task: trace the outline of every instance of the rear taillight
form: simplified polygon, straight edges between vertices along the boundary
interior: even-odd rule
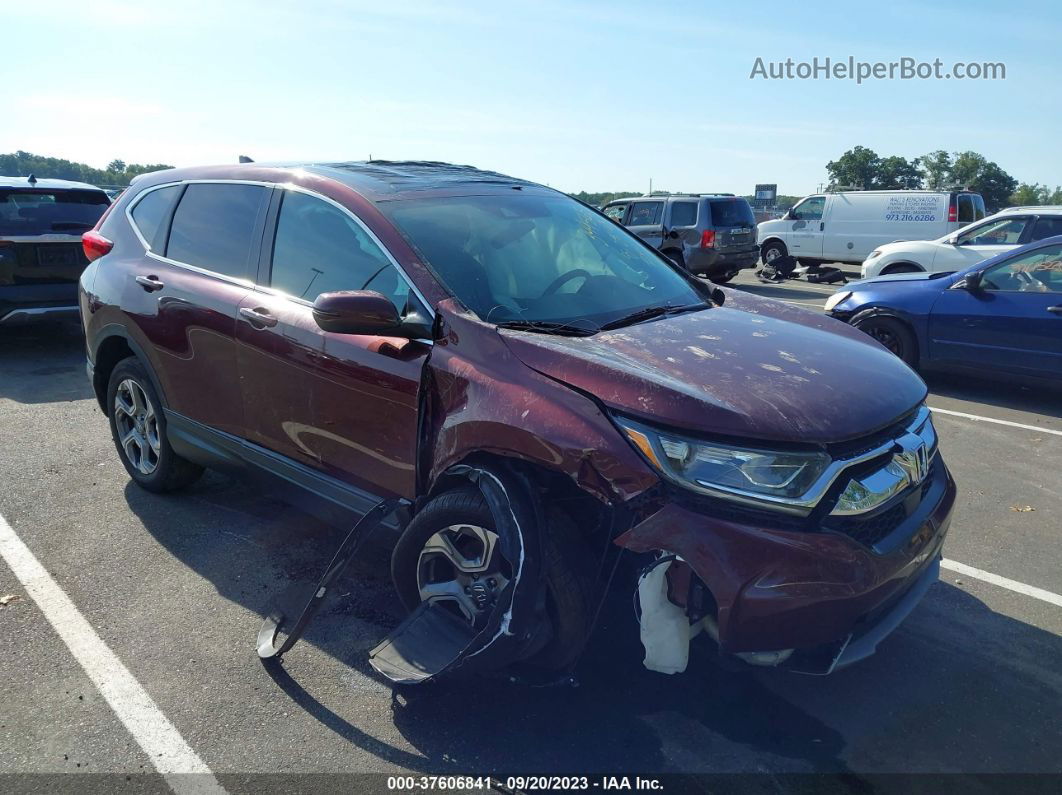
[[[87,259],[91,262],[105,255],[111,251],[113,247],[113,242],[94,230],[90,230],[82,235],[82,243],[84,252]]]
[[[957,222],[957,217],[958,213],[957,208],[957,198],[953,197],[949,205],[948,216],[948,222]]]
[[[700,248],[713,248],[715,244],[716,232],[714,229],[705,229],[702,233],[700,244]]]

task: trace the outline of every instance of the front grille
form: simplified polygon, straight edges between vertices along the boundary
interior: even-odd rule
[[[849,536],[854,540],[866,546],[871,547],[878,543],[898,528],[908,516],[903,501],[873,517],[849,517],[830,523],[830,528]]]
[[[902,525],[928,497],[937,473],[937,464],[935,459],[925,479],[919,487],[908,489],[897,496],[892,506],[872,515],[863,515],[843,517],[833,517],[827,516],[823,523],[824,529],[842,533],[850,537],[858,543],[874,548]]]

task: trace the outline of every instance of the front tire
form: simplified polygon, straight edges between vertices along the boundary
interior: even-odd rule
[[[905,273],[915,273],[920,272],[921,269],[912,264],[904,263],[899,263],[887,266],[881,271],[881,275],[887,275]]]
[[[203,471],[201,467],[176,455],[166,437],[166,422],[162,404],[142,363],[133,356],[118,363],[112,372],[108,384],[106,405],[113,439],[120,458],[131,478],[145,490],[158,493],[173,491],[186,487],[199,478]]]
[[[729,282],[737,275],[738,271],[727,272],[709,275],[707,278],[712,282],[716,284],[724,284]]]
[[[499,609],[495,597],[513,576],[512,562],[504,559],[494,531],[494,518],[482,495],[475,488],[461,488],[436,496],[416,515],[403,532],[392,553],[391,568],[393,581],[404,606],[412,612],[423,601],[434,600],[476,626],[485,624],[491,610]],[[575,527],[564,520],[551,518],[552,534],[547,530],[544,540],[544,573],[547,589],[547,610],[552,626],[552,635],[526,662],[543,669],[562,670],[575,661],[585,642],[591,625],[590,583],[579,565],[585,561],[562,555],[557,541],[563,535],[566,541],[574,542]]]
[[[778,258],[787,256],[788,252],[787,248],[781,241],[769,241],[762,246],[761,251],[761,260],[762,264],[766,265]]]
[[[901,321],[894,318],[878,316],[874,316],[861,320],[856,320],[853,325],[873,338],[887,349],[913,368],[917,367],[918,355],[916,339],[913,333],[907,325]]]

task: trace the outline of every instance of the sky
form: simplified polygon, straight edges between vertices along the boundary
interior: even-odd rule
[[[810,194],[826,179],[825,164],[855,145],[910,158],[938,149],[979,151],[1021,181],[1062,185],[1062,110],[1055,55],[1062,28],[1062,6],[1053,2],[832,3],[754,2],[653,2],[546,0],[519,3],[442,0],[303,0],[296,2],[229,0],[93,0],[0,0],[4,58],[0,59],[0,152],[26,151],[104,166],[111,160],[179,165],[232,162],[242,153],[258,160],[430,159],[471,164],[574,191],[656,190],[751,193],[756,183],[778,183],[780,194]],[[849,58],[864,61],[931,60],[1005,63],[1006,80],[847,81],[749,78],[757,58],[771,61]]]

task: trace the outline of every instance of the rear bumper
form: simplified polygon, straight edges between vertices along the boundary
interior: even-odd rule
[[[724,273],[754,267],[758,260],[760,250],[754,245],[746,248],[734,251],[721,251],[714,249],[691,249],[686,256],[687,267],[693,272]]]
[[[13,325],[37,321],[74,317],[78,316],[77,287],[76,281],[71,283],[27,285],[0,286],[0,325]]]

